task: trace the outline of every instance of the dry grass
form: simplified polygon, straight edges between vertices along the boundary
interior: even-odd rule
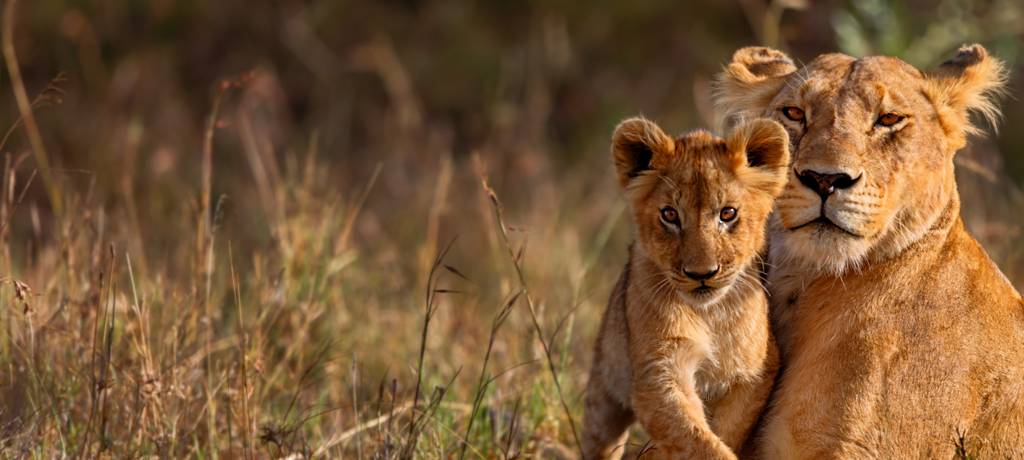
[[[230,122],[218,112],[251,83],[240,78],[221,85],[207,123],[198,188],[182,191],[173,221],[178,237],[170,247],[154,250],[139,230],[151,228],[121,202],[108,207],[96,202],[88,190],[60,189],[66,211],[40,223],[41,204],[24,202],[37,174],[22,156],[7,155],[3,186],[3,277],[3,407],[0,448],[4,456],[133,457],[146,455],[245,458],[332,455],[379,458],[574,455],[588,339],[577,339],[579,328],[592,331],[615,266],[599,262],[623,211],[611,188],[590,196],[598,200],[561,216],[549,214],[566,199],[550,184],[533,198],[548,202],[532,232],[508,223],[495,191],[486,185],[484,160],[457,165],[444,158],[435,175],[424,221],[414,225],[430,239],[363,249],[354,238],[363,219],[384,220],[388,213],[416,207],[366,209],[381,169],[340,197],[314,146],[305,155],[288,154],[283,166],[258,151],[259,138],[243,142],[263,216],[255,222],[232,222],[236,198],[216,194],[215,138],[238,126],[239,136],[258,136],[238,110]],[[269,240],[243,252],[231,233],[233,225],[265,225]],[[9,229],[27,226],[38,230],[29,239],[11,240]],[[608,265],[597,278],[589,273],[597,265]],[[595,229],[586,239],[575,224]],[[457,189],[460,199],[447,201],[448,189]],[[438,245],[442,234],[460,234]]]
[[[344,55],[344,64],[378,82],[388,107],[377,112],[350,113],[373,120],[375,128],[341,152],[321,147],[321,138],[347,136],[324,127],[304,127],[298,142],[282,142],[281,95],[288,90],[272,69],[258,68],[215,86],[205,119],[188,119],[200,129],[173,131],[195,147],[195,155],[145,140],[167,134],[112,109],[97,110],[96,137],[109,137],[91,156],[76,161],[87,170],[65,169],[50,134],[73,128],[47,125],[67,91],[65,78],[29,88],[10,71],[16,102],[9,107],[15,120],[1,144],[0,218],[0,457],[9,458],[309,458],[470,458],[575,457],[590,345],[607,295],[624,261],[629,236],[625,205],[614,182],[604,144],[615,118],[604,120],[608,132],[591,132],[582,143],[590,153],[580,161],[563,161],[544,127],[554,124],[552,89],[560,75],[533,64],[521,73],[514,64],[502,78],[523,95],[500,100],[486,118],[487,135],[464,152],[430,122],[422,89],[388,38],[376,38]],[[1024,199],[1003,172],[999,152],[980,140],[959,158],[965,219],[1019,288],[1024,280],[1024,241],[1019,213]],[[557,62],[565,25],[554,18],[543,23],[545,40],[530,54]],[[138,93],[158,93],[170,114],[182,87],[149,85],[140,76]],[[15,2],[6,2],[4,54],[9,69],[16,69],[11,14]],[[655,84],[634,90],[637,97],[657,101],[668,90]],[[328,74],[339,70],[311,46],[302,49]],[[289,23],[289,39],[306,40],[302,26]],[[704,81],[697,77],[682,93],[699,93]],[[765,26],[764,34],[778,40],[779,28]],[[616,78],[600,79],[609,88]]]

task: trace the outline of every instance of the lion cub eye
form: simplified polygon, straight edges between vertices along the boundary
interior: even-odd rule
[[[881,115],[876,121],[876,125],[886,127],[890,127],[895,125],[904,119],[905,117],[901,115],[894,113],[889,112]]]
[[[788,107],[783,107],[781,110],[784,116],[790,120],[798,122],[803,122],[805,118],[805,114],[803,110],[799,108],[790,106]]]
[[[725,223],[731,222],[731,221],[735,220],[738,215],[738,210],[732,207],[724,207],[720,212],[720,220]]]
[[[667,223],[678,226],[680,224],[678,212],[672,207],[666,206],[660,210],[662,220]]]

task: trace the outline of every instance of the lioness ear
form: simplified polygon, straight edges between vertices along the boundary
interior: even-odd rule
[[[675,142],[656,124],[642,117],[634,117],[621,122],[614,131],[611,150],[619,181],[622,186],[626,187],[633,178],[654,167],[674,152]]]
[[[741,48],[734,53],[731,61],[725,70],[726,74],[747,83],[763,81],[765,79],[783,76],[792,73],[796,68],[791,58],[781,51],[766,47],[759,47],[755,46]]]
[[[979,128],[971,124],[969,115],[972,111],[980,114],[995,128],[1001,112],[996,104],[996,98],[1004,93],[1008,76],[1005,67],[1001,61],[989,55],[982,45],[974,44],[961,47],[956,55],[928,74],[929,92],[939,108],[939,120],[944,130],[955,142],[957,149],[966,144],[966,135],[980,132]]]
[[[788,76],[797,70],[792,60],[783,52],[765,47],[745,47],[735,52],[730,63],[716,76],[713,97],[720,124],[730,120],[757,117],[767,107],[771,100],[782,88]]]
[[[727,149],[732,160],[732,168],[742,182],[777,197],[785,184],[790,155],[788,134],[781,124],[769,119],[759,118],[737,127],[728,137],[726,141]]]

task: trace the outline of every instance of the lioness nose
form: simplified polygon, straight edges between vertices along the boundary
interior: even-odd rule
[[[686,276],[694,280],[699,281],[703,281],[707,280],[711,278],[717,274],[720,268],[719,266],[716,266],[710,270],[706,270],[694,272],[689,271],[684,268],[683,272]]]
[[[802,184],[818,193],[823,199],[833,193],[838,189],[844,189],[849,188],[858,182],[861,176],[854,178],[845,173],[831,174],[820,173],[812,170],[805,170],[797,173],[798,178]]]

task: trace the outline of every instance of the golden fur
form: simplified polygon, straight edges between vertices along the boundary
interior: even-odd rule
[[[893,57],[854,58],[838,54],[823,55],[799,69],[781,52],[764,48],[739,49],[718,80],[717,101],[730,121],[765,115],[781,121],[790,133],[792,157],[788,184],[770,221],[769,278],[773,323],[782,356],[782,371],[759,436],[760,453],[767,458],[951,458],[959,435],[969,454],[986,458],[1024,458],[1024,301],[967,231],[960,218],[953,156],[977,129],[968,119],[973,111],[992,121],[999,115],[992,97],[1000,92],[1006,77],[1002,64],[978,45],[966,46],[936,71],[925,73]],[[840,187],[819,193],[808,171],[848,178]]]
[[[766,219],[785,180],[788,153],[786,131],[776,122],[759,119],[738,128],[725,141],[699,130],[673,140],[652,122],[636,117],[620,124],[613,137],[612,153],[620,181],[631,204],[636,241],[603,318],[587,391],[583,441],[585,459],[603,459],[621,456],[629,427],[637,419],[653,440],[652,458],[734,458],[759,416],[770,391],[778,363],[777,352],[769,327],[766,295],[758,278],[757,255],[764,245]],[[662,210],[672,206],[679,219],[670,222],[663,219]],[[716,266],[718,271],[704,282],[684,273],[711,273]],[[722,211],[728,207],[738,210],[731,220]]]

